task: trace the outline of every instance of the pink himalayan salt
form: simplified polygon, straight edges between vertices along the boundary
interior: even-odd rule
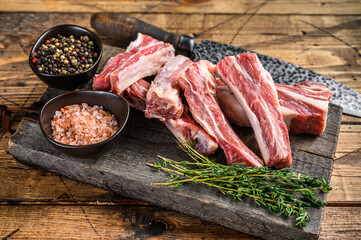
[[[76,104],[63,107],[60,111],[56,111],[52,121],[51,122],[51,126],[53,131],[52,135],[55,140],[61,143],[69,145],[87,145],[97,143],[105,140],[112,136],[119,128],[117,120],[114,116],[108,112],[104,111],[102,106],[95,105],[92,107],[86,103],[82,103],[81,105]]]

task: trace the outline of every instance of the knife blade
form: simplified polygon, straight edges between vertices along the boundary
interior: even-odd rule
[[[185,35],[168,32],[155,26],[135,18],[123,14],[115,13],[94,13],[91,17],[91,25],[99,34],[104,35],[119,42],[120,46],[124,48],[132,41],[136,39],[138,32],[151,36],[159,40],[172,44],[178,53],[191,57],[195,61],[203,59],[216,64],[222,59],[227,56],[233,55],[237,55],[243,52],[252,52],[252,51],[222,43],[207,40],[203,40],[201,43],[197,44],[195,39],[189,36]],[[343,108],[343,113],[361,118],[361,94],[345,85],[330,78],[294,64],[262,54],[256,52],[265,69],[269,72],[276,83],[291,85],[302,81],[311,80],[323,84],[329,88],[333,93],[330,102]]]

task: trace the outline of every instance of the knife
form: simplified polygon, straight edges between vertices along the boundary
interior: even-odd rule
[[[91,17],[91,25],[99,34],[107,36],[119,42],[121,47],[126,48],[130,42],[136,39],[138,32],[151,36],[159,40],[172,44],[179,53],[190,57],[195,61],[203,59],[216,64],[222,59],[227,56],[233,55],[237,55],[243,52],[253,52],[248,50],[241,48],[213,41],[205,40],[198,44],[196,43],[195,39],[189,36],[185,35],[168,32],[150,24],[135,18],[123,14],[115,13],[94,13]],[[343,108],[343,113],[361,118],[361,94],[345,85],[325,76],[291,63],[265,55],[257,53],[258,57],[266,70],[270,73],[275,83],[290,85],[303,81],[310,80],[323,84],[329,88],[333,93],[330,102]]]

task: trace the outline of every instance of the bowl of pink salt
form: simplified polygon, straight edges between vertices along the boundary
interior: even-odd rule
[[[66,93],[55,97],[46,103],[43,107],[40,114],[40,126],[44,135],[51,144],[59,150],[64,153],[71,156],[84,158],[96,155],[104,146],[113,141],[120,135],[129,117],[129,106],[126,100],[121,96],[109,92],[88,90],[80,90]]]

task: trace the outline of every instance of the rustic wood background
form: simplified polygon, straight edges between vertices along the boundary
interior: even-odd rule
[[[0,95],[0,103],[12,107],[27,107],[40,98],[47,86],[35,77],[28,66],[28,54],[32,45],[40,34],[52,26],[65,23],[73,23],[90,28],[90,13],[102,11],[124,12],[172,32],[193,34],[198,40],[207,39],[235,45],[285,60],[297,64],[333,78],[361,92],[361,1],[338,0],[250,1],[241,0],[225,1],[190,0],[176,1],[101,1],[94,0],[72,1],[38,0],[20,1],[0,0]],[[136,200],[128,199],[97,188],[48,173],[20,164],[9,154],[7,143],[11,135],[1,128],[0,133],[0,239],[122,239],[126,238],[151,239],[159,238],[164,239],[258,239],[251,236],[178,213],[152,206]],[[328,196],[321,232],[321,239],[361,239],[361,119],[343,115],[331,184],[334,190]],[[16,129],[19,120],[12,123],[12,129]],[[103,38],[104,43],[111,44],[116,43]],[[21,115],[14,115],[15,119],[20,120]]]

